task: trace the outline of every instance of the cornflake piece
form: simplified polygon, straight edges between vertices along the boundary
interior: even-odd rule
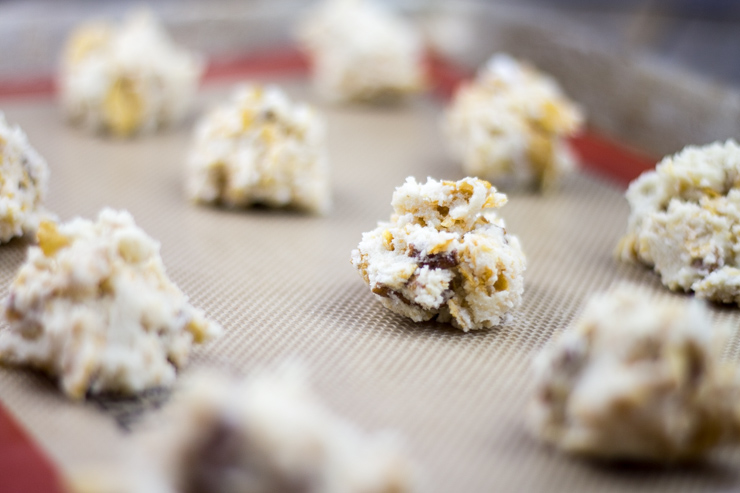
[[[259,203],[276,207],[289,206],[325,214],[331,205],[328,161],[325,142],[325,125],[323,119],[306,104],[294,103],[277,87],[244,86],[237,89],[230,101],[207,114],[197,126],[187,168],[187,193],[195,202],[220,203],[233,207]]]
[[[575,167],[576,161],[565,138],[582,130],[583,116],[579,107],[566,97],[555,80],[532,67],[505,54],[496,54],[480,70],[475,80],[462,86],[456,93],[446,116],[445,128],[452,154],[462,161],[463,169],[467,174],[489,180],[494,183],[518,186],[532,184],[544,190],[553,186],[561,175]]]
[[[645,172],[629,186],[626,196],[631,208],[627,235],[621,240],[616,254],[624,260],[638,261],[654,268],[661,276],[663,284],[672,290],[694,291],[698,297],[725,303],[740,303],[740,182],[740,146],[732,139],[723,144],[718,142],[704,147],[687,147],[679,153],[664,158],[653,171]]]
[[[272,374],[264,373],[239,381],[208,373],[199,375],[190,382],[166,423],[149,437],[149,451],[158,481],[150,481],[151,486],[142,485],[134,491],[146,493],[205,492],[264,493],[275,492],[338,493],[404,493],[416,490],[415,469],[401,452],[396,436],[388,433],[368,435],[330,411],[320,402],[307,385],[304,375],[295,367],[288,367]]]
[[[502,221],[493,210],[506,204],[506,195],[499,193],[486,181],[468,178],[456,182],[429,180],[421,185],[410,176],[404,185],[396,189],[392,202],[394,212],[389,223],[380,222],[375,230],[365,233],[357,249],[352,252],[351,260],[378,299],[389,309],[419,322],[436,317],[438,321],[447,322],[464,331],[488,328],[505,322],[509,311],[520,305],[523,291],[523,273],[525,269],[525,258],[517,238],[507,233]]]
[[[152,15],[145,11],[129,16],[119,27],[101,21],[85,24],[72,33],[66,44],[59,78],[62,105],[70,120],[92,131],[106,131],[118,136],[128,136],[138,133],[149,133],[180,121],[191,108],[204,65],[199,59],[175,45]]]
[[[407,94],[420,91],[424,86],[423,44],[420,35],[412,25],[374,1],[358,0],[326,0],[317,7],[300,27],[298,36],[312,59],[314,82],[319,93],[328,100],[343,101],[353,100],[364,101],[380,101],[395,100]]]
[[[167,386],[173,384],[177,369],[185,365],[192,344],[204,342],[219,334],[220,327],[204,318],[203,313],[189,305],[186,297],[166,276],[159,252],[159,244],[137,227],[129,213],[103,209],[95,223],[79,218],[64,224],[42,221],[38,231],[39,246],[29,248],[27,259],[11,285],[5,313],[11,329],[0,332],[0,361],[39,368],[57,377],[64,392],[72,399],[83,398],[87,392],[95,394],[106,392],[133,394],[152,387]]]
[[[697,458],[719,444],[738,440],[738,374],[735,366],[721,362],[720,339],[713,330],[707,308],[699,300],[689,303],[653,302],[633,287],[623,287],[590,299],[581,318],[537,357],[534,364],[536,387],[531,416],[532,429],[539,438],[567,452],[613,459],[666,462]]]
[[[49,216],[42,204],[47,192],[49,177],[49,169],[47,163],[29,144],[26,135],[18,125],[11,126],[7,123],[4,114],[0,112],[0,242],[8,242],[14,237],[35,233],[40,221]]]

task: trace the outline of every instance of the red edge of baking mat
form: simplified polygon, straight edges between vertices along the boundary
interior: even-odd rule
[[[51,462],[14,419],[0,405],[0,492],[5,493],[61,493],[65,491],[62,485],[61,477]]]
[[[61,485],[60,474],[41,450],[20,427],[0,403],[0,492],[5,493],[55,493],[64,491]],[[625,185],[644,171],[653,167],[656,160],[590,130],[570,141],[586,168],[605,175]],[[204,82],[238,76],[305,74],[309,68],[308,59],[296,48],[281,48],[227,59],[215,60],[208,64]],[[469,74],[442,57],[430,53],[427,60],[430,87],[434,93],[443,98],[449,98],[460,83],[469,78]],[[13,80],[0,80],[0,98],[53,96],[55,89],[52,76]]]

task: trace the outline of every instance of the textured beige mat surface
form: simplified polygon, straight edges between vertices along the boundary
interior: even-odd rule
[[[65,220],[77,215],[93,217],[103,205],[130,210],[139,225],[162,243],[162,254],[172,280],[227,331],[220,340],[196,350],[186,374],[200,367],[216,367],[241,374],[295,357],[309,367],[315,387],[332,408],[368,429],[389,428],[400,430],[426,478],[424,491],[727,491],[740,489],[740,453],[724,450],[697,467],[673,470],[629,467],[605,467],[559,455],[529,438],[523,418],[530,391],[529,365],[532,355],[573,319],[589,295],[617,281],[632,280],[650,287],[655,296],[678,296],[663,292],[656,277],[645,269],[616,262],[611,253],[625,227],[628,210],[620,189],[597,177],[577,174],[568,178],[559,193],[545,197],[515,193],[502,211],[510,231],[519,236],[528,258],[524,303],[511,324],[498,329],[466,334],[434,323],[416,324],[382,308],[349,263],[349,253],[364,232],[389,216],[392,190],[408,176],[458,179],[462,173],[445,155],[439,132],[440,105],[433,100],[420,100],[400,109],[326,108],[334,183],[334,211],[325,219],[272,210],[228,211],[189,205],[182,192],[183,162],[190,136],[189,124],[164,135],[123,142],[92,137],[64,126],[52,99],[0,101],[9,119],[22,125],[53,170],[49,206]],[[46,377],[20,370],[0,369],[0,399],[66,471],[115,460],[140,425],[142,414],[155,415],[167,402],[167,393],[154,392],[137,401],[101,400],[80,404],[67,402]],[[18,240],[0,248],[1,296],[24,256],[26,243]],[[203,92],[202,107],[226,96],[231,83],[210,84]],[[290,93],[304,98],[311,94],[299,81],[283,81]],[[713,308],[714,317],[736,323],[740,320],[736,310]],[[737,357],[739,340],[732,338],[728,356]]]

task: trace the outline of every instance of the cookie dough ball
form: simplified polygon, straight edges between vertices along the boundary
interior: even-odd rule
[[[319,93],[328,100],[339,101],[383,101],[396,100],[405,95],[420,91],[424,85],[423,45],[421,37],[412,25],[372,0],[326,0],[317,7],[300,27],[299,38],[312,59],[314,82]]]
[[[197,126],[188,161],[186,186],[189,197],[196,202],[221,204],[232,207],[241,207],[253,204],[262,204],[275,207],[289,206],[317,213],[326,213],[331,205],[328,160],[325,141],[325,123],[315,110],[304,104],[291,102],[281,90],[273,86],[244,86],[236,90],[231,100],[207,114]]]
[[[740,303],[740,252],[738,235],[740,231],[740,147],[733,139],[723,143],[716,143],[703,147],[690,146],[675,155],[664,158],[653,171],[645,172],[630,185],[626,195],[631,208],[627,234],[618,245],[617,254],[624,260],[637,261],[652,267],[660,274],[663,284],[672,290],[694,291],[698,297],[725,303]]]
[[[561,175],[575,167],[576,160],[565,138],[580,132],[583,124],[583,116],[579,107],[567,98],[555,80],[532,67],[505,54],[496,54],[480,70],[475,80],[459,88],[446,114],[445,128],[452,155],[461,161],[465,172],[501,185],[518,186],[533,186],[545,189],[552,187]]]
[[[151,388],[172,385],[178,369],[186,363],[192,344],[207,341],[221,331],[216,324],[205,319],[202,311],[192,307],[185,296],[167,277],[159,252],[159,244],[137,227],[129,213],[103,209],[95,222],[79,218],[63,224],[46,221],[41,223],[38,232],[39,245],[29,248],[27,258],[10,287],[5,313],[10,329],[0,332],[0,362],[35,367],[57,377],[64,392],[72,399],[83,398],[88,392],[94,394],[109,392],[132,394]]]
[[[191,108],[203,67],[199,59],[174,44],[159,23],[147,12],[137,12],[118,26],[101,22],[86,24],[74,31],[68,40],[64,51],[59,80],[62,105],[70,120],[92,131],[107,132],[117,136],[130,136],[137,133],[149,133],[180,121]]]
[[[464,331],[494,327],[506,321],[510,311],[520,305],[523,291],[523,274],[526,262],[517,238],[506,231],[503,220],[496,215],[495,209],[504,205],[508,199],[487,182],[473,178],[466,178],[457,182],[429,179],[423,185],[411,177],[393,195],[392,204],[394,211],[390,222],[379,222],[377,228],[364,234],[358,248],[352,252],[351,261],[377,298],[389,309],[418,322],[435,318],[441,322],[447,322]]]
[[[738,441],[738,374],[736,368],[722,362],[717,334],[711,325],[708,310],[699,300],[691,303],[657,303],[635,288],[622,287],[617,290],[597,296],[590,300],[579,320],[535,359],[536,391],[532,405],[531,424],[538,437],[564,451],[610,459],[667,462],[696,458],[723,442]]]
[[[265,493],[269,492],[344,493],[404,493],[416,491],[414,470],[409,460],[402,454],[396,436],[387,433],[368,435],[326,408],[308,386],[303,373],[293,366],[277,372],[258,374],[247,380],[234,380],[215,374],[201,374],[191,381],[167,421],[167,426],[151,436],[154,447],[150,449],[166,488],[157,489],[158,493],[182,492]]]
[[[24,132],[18,125],[10,126],[1,112],[0,114],[0,242],[8,242],[14,237],[35,233],[41,219],[48,218],[49,214],[42,205],[48,189],[49,171],[47,163],[30,145]]]

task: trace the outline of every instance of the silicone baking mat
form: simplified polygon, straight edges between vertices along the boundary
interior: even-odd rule
[[[424,492],[535,491],[726,491],[740,489],[739,452],[724,449],[697,466],[670,469],[601,465],[564,456],[536,442],[527,432],[524,416],[531,389],[529,369],[532,356],[557,332],[568,326],[591,294],[625,279],[646,286],[655,298],[682,296],[665,292],[651,271],[616,261],[611,254],[625,228],[628,210],[620,184],[586,170],[567,177],[558,192],[549,195],[513,194],[502,211],[511,232],[519,236],[528,258],[524,302],[510,325],[467,334],[436,323],[414,323],[382,308],[350,264],[349,255],[365,232],[389,217],[391,193],[408,176],[460,179],[463,172],[446,155],[439,128],[443,105],[435,96],[422,97],[400,108],[338,107],[316,104],[326,113],[333,173],[334,210],[326,217],[312,217],[292,212],[261,209],[234,211],[190,205],[183,193],[183,166],[193,121],[161,135],[128,141],[96,138],[64,125],[52,98],[46,96],[2,101],[8,119],[21,125],[51,166],[52,176],[48,206],[66,220],[78,215],[92,217],[104,206],[128,209],[143,229],[160,241],[168,274],[196,304],[227,329],[220,340],[195,350],[186,375],[200,368],[215,367],[241,374],[297,358],[309,370],[316,390],[332,409],[368,429],[398,429],[422,473]],[[168,392],[151,392],[139,399],[95,399],[81,403],[68,402],[46,376],[23,370],[1,368],[0,401],[64,474],[116,462],[146,416],[156,416],[168,401]],[[23,260],[27,243],[17,240],[0,248],[0,296]],[[267,76],[298,99],[314,99],[302,76]],[[227,97],[235,80],[223,79],[202,90],[200,110]],[[603,152],[614,167],[622,155],[594,139],[579,143],[592,164]],[[714,318],[736,324],[740,319],[735,309],[712,308]],[[738,340],[732,339],[727,357],[738,358]]]

